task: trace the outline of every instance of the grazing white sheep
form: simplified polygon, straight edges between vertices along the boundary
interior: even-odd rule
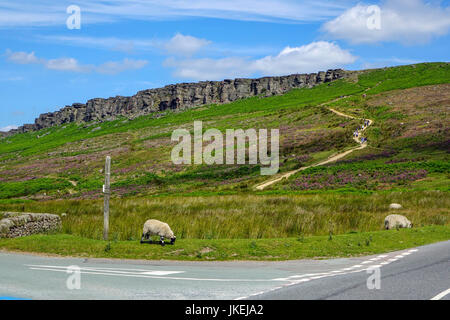
[[[404,216],[396,214],[387,215],[384,221],[385,227],[387,230],[397,228],[412,228],[412,223]]]
[[[391,203],[389,206],[390,209],[401,209],[402,207],[402,205],[397,203]]]
[[[176,239],[173,232],[167,223],[162,222],[158,220],[153,219],[149,219],[151,220],[148,220],[144,223],[143,232],[141,240],[141,244],[145,240],[150,238],[150,243],[151,241],[151,236],[156,235],[160,236],[160,240],[162,245],[165,245],[164,238],[170,238],[171,242],[169,243],[174,244]]]

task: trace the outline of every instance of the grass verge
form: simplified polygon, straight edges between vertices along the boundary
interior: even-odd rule
[[[375,254],[404,249],[450,239],[450,226],[428,226],[419,228],[368,232],[359,233],[355,232],[340,235],[318,236],[277,239],[181,239],[173,246],[165,246],[141,244],[137,241],[113,241],[109,242],[63,234],[35,235],[27,237],[12,239],[0,239],[0,249],[15,251],[51,254],[66,256],[158,260],[156,259],[195,261],[234,260],[284,260],[310,258],[320,259],[324,258],[357,256]]]

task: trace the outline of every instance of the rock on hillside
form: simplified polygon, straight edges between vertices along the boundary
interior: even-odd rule
[[[88,100],[86,104],[76,103],[65,107],[58,111],[39,115],[34,124],[26,124],[7,133],[8,135],[38,130],[61,124],[73,122],[108,121],[120,116],[132,118],[168,109],[186,109],[202,105],[215,103],[219,104],[231,102],[240,99],[259,95],[268,96],[282,94],[294,88],[312,87],[319,84],[350,76],[351,72],[338,69],[322,72],[307,74],[295,74],[277,77],[266,77],[255,79],[241,79],[217,81],[206,81],[195,83],[183,83],[166,86],[162,88],[144,90],[131,97],[116,96],[107,99],[99,98]]]

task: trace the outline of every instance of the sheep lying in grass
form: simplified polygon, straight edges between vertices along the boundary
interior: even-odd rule
[[[169,243],[174,244],[176,239],[173,232],[167,223],[162,222],[154,219],[150,219],[145,222],[143,229],[143,233],[142,235],[141,242],[142,244],[145,240],[150,238],[150,243],[152,242],[151,237],[151,236],[156,235],[160,236],[161,245],[165,245],[164,239],[166,238],[170,238],[171,242]]]
[[[385,227],[388,230],[396,228],[412,228],[412,223],[404,216],[396,214],[387,215],[384,221]]]

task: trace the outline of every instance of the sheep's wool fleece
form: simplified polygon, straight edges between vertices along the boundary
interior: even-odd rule
[[[146,221],[144,225],[143,232],[144,234],[155,235],[161,236],[167,238],[171,238],[175,237],[171,229],[167,223],[162,222],[158,220],[151,219]]]
[[[402,228],[411,228],[411,223],[405,216],[394,214],[390,215],[388,215],[385,219],[385,225],[386,229],[393,229],[397,227]]]
[[[391,203],[389,207],[391,209],[401,209],[402,207],[402,205],[397,203]]]

